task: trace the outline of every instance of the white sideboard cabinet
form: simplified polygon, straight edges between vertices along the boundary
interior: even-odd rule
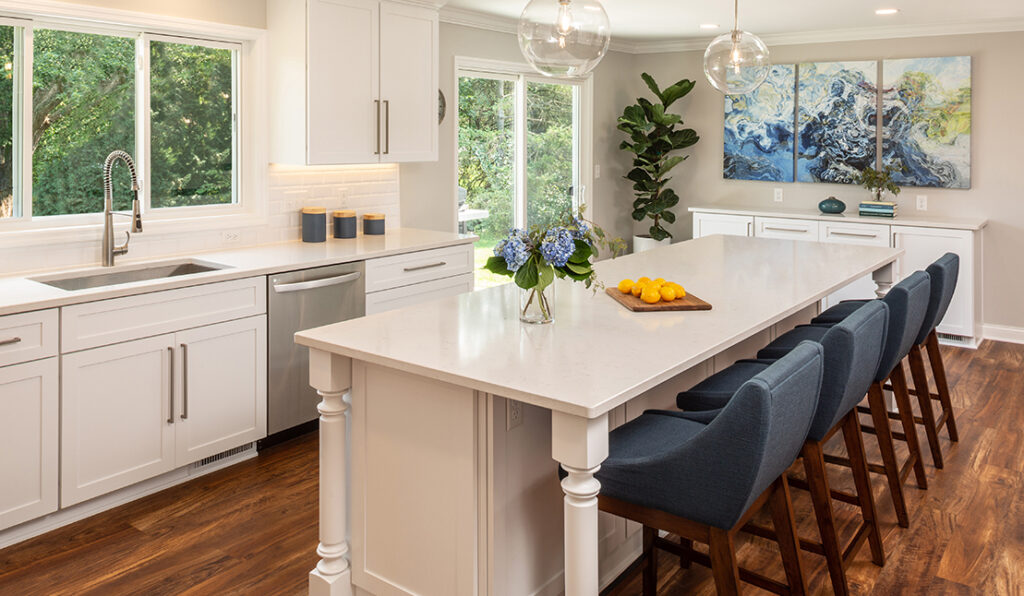
[[[430,3],[371,0],[269,0],[267,4],[270,53],[271,162],[283,164],[324,165],[437,161],[438,154],[439,13]]]
[[[960,256],[960,269],[958,285],[948,312],[938,328],[940,340],[950,344],[975,347],[982,341],[982,240],[987,221],[983,219],[958,219],[916,216],[888,219],[847,214],[837,216],[820,214],[815,210],[760,210],[755,208],[714,206],[710,207],[693,207],[693,238],[717,234],[754,236],[870,246],[890,246],[906,251],[896,265],[896,279],[902,279],[917,270],[923,269],[948,251]],[[870,275],[827,297],[822,306],[827,308],[843,300],[874,298],[876,287]]]

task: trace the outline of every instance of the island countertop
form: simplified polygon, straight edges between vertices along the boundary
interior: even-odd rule
[[[750,336],[811,305],[855,279],[885,267],[903,254],[900,249],[724,236],[711,236],[599,263],[595,267],[602,282],[613,287],[621,278],[660,277],[676,282],[714,306],[712,311],[631,313],[608,296],[565,281],[555,281],[555,323],[545,326],[524,325],[518,320],[519,288],[510,284],[297,333],[298,344],[587,418],[595,418]]]

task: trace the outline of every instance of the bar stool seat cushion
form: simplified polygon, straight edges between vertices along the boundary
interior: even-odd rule
[[[767,368],[773,361],[765,360],[741,360],[702,381],[689,390],[677,394],[677,406],[681,409],[687,411],[701,411],[721,409],[743,384]]]
[[[871,300],[847,300],[835,305],[826,310],[816,317],[812,319],[811,324],[836,324],[840,322]]]
[[[803,341],[820,342],[829,329],[831,325],[800,325],[780,336],[757,353],[757,359],[778,359],[783,357]]]

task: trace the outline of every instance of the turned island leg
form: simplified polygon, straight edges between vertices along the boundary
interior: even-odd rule
[[[320,413],[319,432],[319,542],[316,553],[322,558],[309,576],[309,595],[314,596],[351,596],[353,593],[349,560],[347,487],[348,481],[347,460],[348,456],[347,417],[349,406],[343,398],[351,386],[351,359],[311,348],[310,353],[310,383],[322,398],[318,408]]]
[[[599,565],[598,498],[600,484],[595,475],[608,454],[608,420],[606,414],[594,419],[589,419],[553,411],[552,416],[552,456],[568,474],[561,484],[564,496],[565,596],[596,596],[599,592]]]
[[[895,280],[894,263],[890,263],[873,272],[873,280],[876,285],[876,289],[875,293],[878,298],[884,298],[894,284]]]

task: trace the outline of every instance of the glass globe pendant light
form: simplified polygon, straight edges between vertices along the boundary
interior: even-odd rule
[[[734,27],[732,31],[715,38],[708,47],[704,56],[704,71],[709,82],[717,89],[727,95],[740,95],[750,93],[759,87],[768,77],[771,66],[769,50],[763,41],[751,33],[738,29],[738,0],[734,1]]]
[[[531,0],[523,10],[518,26],[518,34],[521,51],[530,65],[545,76],[581,78],[594,69],[603,58],[610,44],[611,30],[607,14],[598,0]]]

